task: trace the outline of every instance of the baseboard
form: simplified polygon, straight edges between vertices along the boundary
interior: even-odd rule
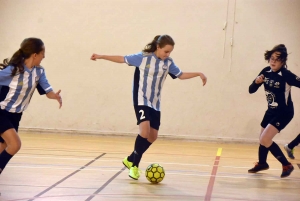
[[[41,128],[32,128],[20,127],[18,132],[31,133],[45,134],[49,134],[56,133],[54,134],[75,135],[86,135],[99,136],[122,137],[120,136],[127,137],[135,137],[138,133],[130,132],[106,131],[97,131],[79,130],[63,129]],[[159,133],[159,138],[161,139],[174,140],[197,141],[202,141],[220,143],[239,143],[252,144],[256,144],[258,143],[258,139],[239,138],[234,138],[203,136],[179,135],[163,134]],[[282,144],[287,143],[280,140],[275,141],[279,144]]]

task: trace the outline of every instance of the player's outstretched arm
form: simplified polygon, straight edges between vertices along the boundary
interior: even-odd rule
[[[193,78],[198,76],[202,79],[203,85],[204,86],[206,84],[207,80],[207,78],[203,73],[199,72],[182,72],[182,73],[178,78],[182,80],[187,79]]]
[[[125,63],[124,57],[123,56],[107,55],[103,55],[93,54],[90,59],[96,61],[98,59],[102,59],[118,63]]]
[[[46,94],[46,96],[50,99],[56,99],[59,103],[60,106],[58,107],[61,108],[62,106],[62,99],[60,95],[61,90],[57,90],[59,91],[57,92],[56,93],[52,91]]]

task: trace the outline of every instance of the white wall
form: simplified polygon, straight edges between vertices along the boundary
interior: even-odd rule
[[[248,94],[248,87],[263,67],[267,66],[263,56],[265,51],[280,43],[284,43],[290,53],[288,61],[289,69],[300,76],[300,22],[300,0],[294,0],[125,0],[22,0],[0,0],[0,55],[3,59],[12,55],[18,48],[23,39],[32,36],[41,38],[46,46],[46,57],[42,64],[46,69],[47,77],[55,90],[61,89],[64,103],[62,109],[58,111],[58,104],[36,93],[28,109],[24,114],[21,124],[22,130],[65,132],[70,129],[74,133],[89,133],[100,134],[109,133],[135,135],[138,131],[132,103],[132,89],[133,67],[102,61],[93,62],[89,60],[92,53],[125,55],[140,51],[156,34],[170,34],[177,43],[171,56],[183,71],[202,71],[208,76],[207,86],[202,87],[200,79],[181,81],[168,78],[165,84],[162,95],[162,114],[160,135],[193,139],[211,139],[257,141],[260,123],[267,105],[262,87],[255,95]],[[295,117],[286,129],[277,137],[277,141],[290,141],[299,132],[300,90],[293,87],[292,92],[295,108]],[[223,31],[226,21],[228,26]]]

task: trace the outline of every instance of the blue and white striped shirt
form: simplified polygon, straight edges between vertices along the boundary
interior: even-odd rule
[[[14,66],[8,66],[4,69],[0,71],[0,86],[7,86],[9,89],[4,99],[0,102],[0,106],[2,110],[6,110],[12,113],[21,113],[27,108],[36,87],[39,83],[43,90],[47,93],[53,91],[52,87],[51,87],[46,78],[45,71],[43,67],[33,67],[30,71],[24,64],[24,74],[17,74],[12,77],[11,74]],[[3,93],[3,91],[0,92]]]
[[[159,59],[154,53],[145,53],[141,52],[139,53],[125,56],[124,58],[126,63],[131,66],[135,66],[137,67],[134,79],[133,88],[133,97],[134,105],[141,105],[150,107],[158,111],[160,111],[161,90],[167,75],[169,73],[177,77],[178,77],[183,73],[175,64],[171,58],[168,58],[164,60]]]

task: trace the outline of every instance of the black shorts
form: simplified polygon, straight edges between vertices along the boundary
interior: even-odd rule
[[[18,131],[19,123],[21,119],[22,115],[22,113],[11,113],[5,110],[0,109],[0,136],[7,130],[13,128],[17,131]],[[3,143],[4,141],[2,137],[0,137],[0,143]]]
[[[160,111],[157,111],[150,107],[146,106],[144,106],[134,105],[135,112],[137,120],[137,125],[144,121],[150,121],[150,127],[155,128],[153,129],[159,130],[160,122]]]
[[[285,128],[292,119],[294,115],[294,112],[292,111],[280,113],[275,113],[277,114],[267,111],[266,112],[263,119],[261,123],[261,125],[264,129],[269,124],[273,125],[275,127],[280,131]]]

